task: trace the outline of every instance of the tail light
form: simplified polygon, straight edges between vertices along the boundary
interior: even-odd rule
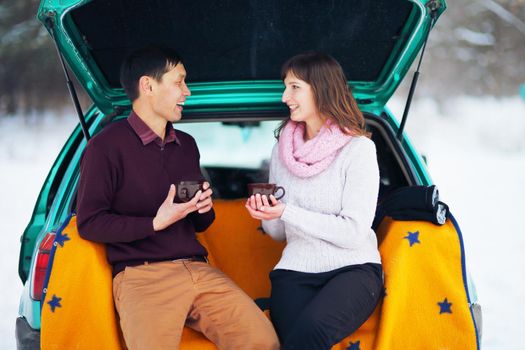
[[[35,300],[41,300],[42,296],[42,291],[44,283],[44,280],[46,276],[46,272],[49,262],[50,253],[52,248],[55,237],[55,232],[50,232],[45,235],[44,239],[40,243],[36,259],[35,269],[33,274],[32,289],[32,298]]]

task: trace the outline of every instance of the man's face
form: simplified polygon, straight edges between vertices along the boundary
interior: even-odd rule
[[[160,117],[164,118],[167,122],[174,122],[180,120],[182,115],[183,106],[186,99],[191,93],[187,86],[185,81],[186,75],[186,71],[182,63],[179,63],[164,74],[159,81],[151,80],[152,96],[151,102],[153,111]]]

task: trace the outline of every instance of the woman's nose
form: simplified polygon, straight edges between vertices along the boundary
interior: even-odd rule
[[[289,97],[287,91],[285,90],[282,95],[282,102],[285,103],[288,101]]]

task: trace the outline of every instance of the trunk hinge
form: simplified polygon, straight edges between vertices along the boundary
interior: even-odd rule
[[[81,126],[86,141],[89,141],[90,137],[89,131],[80,105],[76,91],[68,73],[63,57],[59,49],[58,44],[56,40],[55,33],[55,29],[52,16],[48,16],[45,21],[47,26],[48,27],[60,60],[66,79],[67,86],[72,100],[74,104]]]
[[[430,12],[431,20],[429,24],[429,28],[426,34],[416,71],[414,74],[410,87],[409,92],[402,119],[396,137],[401,143],[403,132],[406,122],[417,83],[420,73],[420,68],[428,39],[430,32],[434,25],[437,19],[438,14],[438,10],[441,6],[439,0],[430,0],[426,6],[430,8]]]

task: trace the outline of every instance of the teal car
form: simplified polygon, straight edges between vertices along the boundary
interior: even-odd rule
[[[80,160],[88,139],[112,122],[127,117],[132,107],[118,81],[119,64],[129,51],[150,44],[174,47],[184,58],[191,94],[184,107],[183,120],[175,126],[193,135],[199,145],[203,172],[213,185],[215,198],[227,200],[247,198],[246,183],[267,181],[269,156],[274,142],[273,131],[282,119],[288,117],[288,108],[280,101],[284,86],[278,77],[281,64],[293,55],[308,50],[320,50],[335,57],[344,69],[377,148],[381,179],[380,197],[390,190],[407,186],[429,186],[433,184],[424,161],[403,130],[419,72],[415,74],[404,116],[394,116],[386,106],[412,64],[423,50],[430,31],[447,6],[444,0],[318,1],[285,0],[247,1],[177,0],[155,1],[127,0],[42,0],[37,16],[54,40],[66,74],[73,73],[93,102],[87,111],[81,111],[73,84],[67,81],[80,121],[58,155],[41,189],[31,218],[22,236],[19,263],[19,275],[24,286],[16,322],[17,349],[40,349],[41,314],[44,284],[55,234],[75,209]],[[467,267],[463,264],[464,287],[476,332],[478,349],[481,336],[481,310]]]

